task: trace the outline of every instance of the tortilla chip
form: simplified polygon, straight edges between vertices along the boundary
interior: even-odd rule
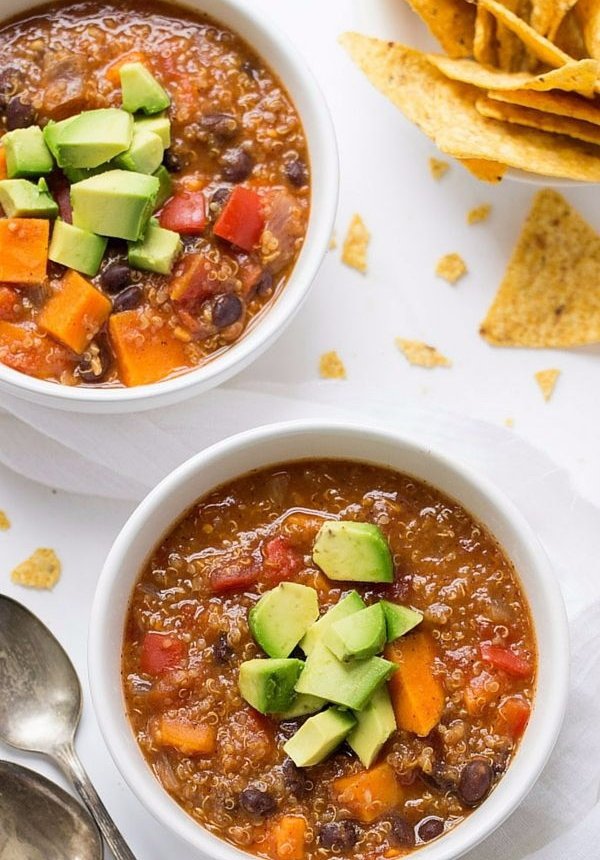
[[[467,57],[472,55],[476,11],[474,6],[464,0],[407,0],[414,12],[420,16],[432,34],[450,57]]]
[[[52,589],[60,579],[61,571],[61,564],[54,550],[46,548],[38,548],[31,556],[16,567],[11,574],[11,578],[14,583],[26,587],[40,589]]]
[[[435,272],[438,277],[442,278],[451,284],[457,283],[468,271],[466,264],[460,255],[456,253],[451,253],[444,256],[438,261]]]
[[[412,121],[434,140],[442,151],[457,158],[490,160],[535,173],[593,182],[600,182],[600,161],[596,148],[591,145],[558,137],[548,146],[548,137],[544,132],[496,122],[483,117],[477,111],[475,103],[480,93],[478,89],[447,78],[432,65],[424,54],[397,43],[392,43],[348,32],[341,37],[341,43],[374,84]]]
[[[438,181],[446,174],[450,167],[449,163],[445,161],[432,157],[429,160],[429,165],[431,174],[434,179]]]
[[[426,368],[443,367],[451,367],[451,361],[441,354],[433,347],[423,342],[403,339],[398,337],[395,342],[410,364]]]
[[[0,531],[6,531],[10,529],[11,525],[10,521],[8,517],[4,511],[0,511]]]
[[[370,234],[361,218],[359,214],[354,214],[351,221],[343,244],[342,255],[341,260],[348,266],[354,268],[363,273],[367,272],[367,251],[370,238]]]
[[[533,0],[530,25],[542,35],[553,41],[564,18],[567,14],[575,5],[578,0]]]
[[[597,60],[600,60],[600,0],[580,0],[575,7],[575,13],[581,28],[584,41],[589,55]]]
[[[319,373],[322,379],[346,379],[346,371],[343,363],[336,351],[331,351],[321,355],[319,363]]]
[[[517,35],[531,53],[543,62],[553,67],[560,66],[571,61],[571,57],[535,30],[521,18],[497,0],[477,0],[481,6],[492,13],[498,22]]]
[[[590,225],[557,192],[547,189],[537,194],[498,292],[480,329],[481,334],[489,343],[499,346],[545,347],[572,347],[600,342],[600,238]]]
[[[497,64],[496,27],[496,22],[494,16],[481,6],[477,6],[473,45],[473,56],[479,62],[486,65],[493,66]]]
[[[477,101],[477,109],[486,117],[523,126],[540,129],[547,132],[566,135],[572,138],[600,145],[600,127],[586,122],[566,117],[562,117],[518,105],[505,104],[482,98]]]
[[[519,105],[548,113],[580,120],[600,126],[600,99],[589,100],[572,93],[563,93],[556,91],[547,93],[522,90],[508,91],[498,91],[494,90],[488,92],[488,98],[500,102]]]
[[[571,62],[561,68],[537,75],[521,72],[509,73],[486,68],[472,60],[464,59],[455,60],[439,55],[427,55],[427,59],[448,78],[488,90],[525,90],[544,91],[556,89],[577,92],[589,98],[593,96],[598,74],[598,63],[590,59]]]
[[[491,212],[491,204],[482,204],[471,209],[467,214],[467,223],[471,225],[485,221],[488,219]]]
[[[549,369],[545,370],[539,371],[534,374],[535,379],[539,386],[546,401],[548,401],[552,395],[561,371],[557,369]]]
[[[501,182],[508,166],[495,161],[479,159],[458,159],[459,162],[474,176],[479,180],[494,184]]]
[[[522,40],[509,29],[505,25],[498,22],[496,27],[498,50],[498,60],[497,64],[500,69],[509,72],[514,72],[521,68],[525,54],[525,50]],[[519,15],[523,6],[522,0],[501,0],[502,4],[508,9],[514,13]]]

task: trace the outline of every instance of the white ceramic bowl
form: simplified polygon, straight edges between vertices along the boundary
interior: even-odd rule
[[[306,132],[310,159],[312,192],[310,221],[303,248],[287,285],[274,303],[237,343],[205,365],[170,380],[133,388],[97,389],[64,386],[30,377],[0,364],[0,389],[27,400],[64,410],[93,413],[113,413],[145,410],[179,401],[216,386],[242,370],[270,346],[281,334],[304,302],[329,245],[337,206],[339,169],[335,134],[328,109],[315,78],[303,59],[286,37],[251,3],[240,0],[184,0],[180,5],[205,13],[232,29],[246,40],[277,74],[292,97]],[[42,4],[29,0],[1,0],[0,15],[4,21]]]
[[[314,457],[348,458],[377,464],[408,473],[435,486],[458,501],[491,530],[516,566],[532,610],[539,652],[538,688],[532,716],[513,763],[488,799],[457,828],[419,851],[419,860],[448,860],[459,857],[496,829],[519,804],[534,784],[553,749],[561,724],[568,688],[568,634],[561,594],[547,558],[536,537],[517,509],[493,486],[461,464],[403,438],[399,433],[353,425],[294,422],[255,429],[220,442],[184,463],[151,492],[132,515],[115,542],[99,580],[91,620],[89,648],[89,675],[94,704],[103,735],[122,776],[156,819],[189,842],[198,852],[215,860],[238,860],[247,855],[203,829],[176,804],[154,777],[137,744],[126,715],[120,675],[121,649],[125,618],[132,590],[148,556],[181,515],[199,498],[218,485],[258,468],[285,461]]]

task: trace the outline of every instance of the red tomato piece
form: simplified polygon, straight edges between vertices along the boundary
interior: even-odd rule
[[[257,193],[243,186],[235,186],[217,221],[214,228],[215,235],[249,252],[258,244],[264,228],[264,217],[261,198]]]
[[[160,224],[163,228],[187,235],[201,235],[206,225],[206,207],[203,192],[183,192],[172,197],[163,208],[159,218]]]
[[[264,562],[264,568],[265,578],[271,582],[280,582],[292,579],[303,567],[303,558],[292,545],[289,539],[283,536],[277,536],[264,544],[262,551]]]
[[[140,660],[140,665],[142,672],[153,675],[159,675],[179,667],[184,659],[186,652],[186,647],[184,643],[173,635],[154,632],[149,632],[145,635],[142,645]]]
[[[530,677],[532,672],[532,668],[529,662],[515,654],[507,648],[502,647],[489,644],[482,644],[480,647],[481,656],[484,661],[488,662],[496,668],[504,671],[508,674],[515,677],[524,678]]]
[[[239,563],[233,563],[227,564],[211,573],[210,580],[212,591],[216,594],[233,591],[241,591],[255,584],[258,578],[258,568],[254,565],[244,566]]]
[[[504,700],[499,706],[498,711],[500,728],[505,728],[515,740],[520,738],[524,731],[529,720],[531,709],[529,703],[520,696],[511,696]]]

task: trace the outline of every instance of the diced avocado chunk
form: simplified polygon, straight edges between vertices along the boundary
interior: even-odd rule
[[[297,692],[318,696],[340,705],[361,711],[375,691],[396,669],[395,664],[378,657],[372,657],[365,660],[342,663],[323,643],[318,642],[307,659],[302,673],[296,685]]]
[[[41,178],[37,184],[24,179],[0,180],[0,204],[8,218],[18,217],[41,218],[53,219],[58,215],[58,207],[50,193],[45,179]]]
[[[46,145],[55,159],[58,161],[58,141],[63,131],[76,117],[71,117],[59,122],[52,120],[49,121],[43,130],[43,135]]]
[[[330,579],[369,582],[393,582],[393,565],[391,553],[387,541],[379,528],[373,524],[350,521],[327,521],[321,528],[317,536],[313,550],[313,559]]]
[[[123,109],[133,114],[139,111],[151,115],[160,113],[170,106],[171,102],[168,94],[147,68],[142,63],[126,63],[120,69]]]
[[[304,664],[299,659],[252,659],[241,664],[239,674],[239,689],[242,696],[250,705],[263,714],[283,712],[290,708],[294,703],[296,694],[294,688],[299,676],[303,669]]]
[[[161,115],[136,117],[134,119],[135,124],[134,129],[152,132],[158,135],[161,139],[163,145],[163,149],[168,149],[171,145],[171,123],[167,113]]]
[[[382,651],[386,638],[386,628],[384,612],[379,602],[357,613],[336,622],[328,629],[323,638],[324,644],[341,660],[345,662],[370,657]]]
[[[111,170],[71,186],[71,199],[73,210],[73,223],[82,229],[104,236],[119,238],[136,242],[144,235],[152,213],[159,188],[159,181],[156,177],[122,170]]]
[[[184,247],[180,235],[176,232],[162,228],[152,219],[143,238],[138,243],[129,243],[128,260],[131,267],[142,270],[166,275],[171,273],[175,262]]]
[[[376,758],[384,744],[396,729],[396,720],[387,685],[383,684],[379,687],[363,710],[354,712],[357,723],[348,736],[346,741],[358,756],[365,768],[369,768]]]
[[[298,767],[309,767],[319,763],[329,756],[346,737],[356,723],[355,717],[350,713],[334,708],[330,708],[325,711],[309,718],[287,742],[284,746],[284,751]]]
[[[108,240],[59,219],[55,224],[49,250],[49,259],[55,262],[89,276],[93,277],[98,273],[107,245]]]
[[[170,174],[164,165],[161,165],[153,175],[159,180],[159,189],[155,205],[155,210],[160,209],[172,195],[173,189],[173,182]]]
[[[296,694],[294,701],[290,708],[286,711],[274,715],[279,719],[283,721],[292,719],[316,713],[321,710],[328,703],[320,697],[304,694]]]
[[[365,609],[365,603],[357,592],[353,590],[332,607],[308,629],[305,635],[299,645],[306,655],[310,654],[318,641],[322,639],[328,629],[337,621],[361,610]]]
[[[386,625],[386,638],[389,643],[404,635],[422,622],[423,618],[422,613],[407,607],[396,604],[386,600],[382,600],[380,604],[384,613]]]
[[[266,653],[273,657],[287,657],[300,641],[310,626],[319,616],[318,598],[315,589],[296,583],[282,582],[275,588],[265,593],[249,613],[249,625],[253,636]]]
[[[161,138],[153,132],[141,130],[134,132],[130,149],[113,159],[115,167],[146,174],[154,174],[161,164],[164,152]]]
[[[34,177],[51,173],[54,166],[54,161],[50,150],[46,144],[42,130],[38,126],[16,129],[5,134],[1,141],[5,152],[8,179]]]
[[[80,168],[96,168],[129,149],[133,135],[133,120],[130,114],[123,110],[112,108],[106,108],[84,112],[63,122],[46,128],[46,141],[55,153],[59,167]]]
[[[85,180],[111,169],[111,165],[108,163],[95,168],[88,169],[84,168],[74,168],[65,166],[61,169],[71,184],[74,184]]]

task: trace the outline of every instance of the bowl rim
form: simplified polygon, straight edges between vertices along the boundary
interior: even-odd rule
[[[231,436],[200,452],[175,469],[149,493],[132,514],[113,544],[98,582],[91,615],[88,657],[89,681],[97,719],[106,744],[126,783],[154,817],[200,852],[218,860],[238,860],[252,856],[215,836],[194,820],[170,797],[153,775],[136,742],[125,711],[120,677],[112,678],[105,659],[107,622],[114,614],[113,588],[134,542],[148,520],[162,508],[163,504],[211,465],[226,470],[228,460],[244,449],[261,450],[284,440],[296,452],[288,454],[287,461],[303,459],[302,443],[343,435],[358,446],[366,440],[383,448],[392,448],[415,459],[415,472],[387,464],[388,468],[406,472],[435,486],[435,482],[419,476],[419,466],[430,464],[451,479],[455,478],[501,517],[524,552],[532,585],[521,584],[530,606],[539,654],[542,643],[539,631],[544,630],[543,650],[549,665],[539,662],[536,692],[531,720],[511,765],[488,799],[462,822],[438,840],[419,848],[418,860],[454,860],[477,845],[505,821],[527,795],[539,777],[556,743],[565,711],[569,685],[569,637],[566,613],[561,591],[543,547],[521,512],[494,484],[458,460],[397,431],[372,423],[307,420],[266,425]],[[146,538],[147,556],[162,537]],[[386,458],[363,457],[363,461],[386,465]],[[129,598],[140,566],[129,580],[127,592]],[[163,529],[163,536],[173,527],[176,517]],[[343,454],[343,459],[361,460],[360,456]],[[198,499],[210,491],[208,487],[195,495]],[[544,608],[533,609],[533,598]],[[273,464],[282,462],[281,456],[273,458]],[[111,706],[111,695],[120,705]],[[252,470],[242,468],[240,475]],[[120,618],[124,621],[126,606]]]
[[[314,73],[304,57],[284,32],[267,17],[242,0],[166,0],[170,5],[206,14],[236,33],[261,56],[280,79],[300,118],[306,136],[311,164],[311,205],[308,225],[301,252],[282,291],[236,342],[202,365],[161,381],[136,387],[93,388],[70,386],[35,378],[0,363],[0,388],[20,398],[67,411],[111,412],[142,410],[181,400],[196,393],[216,386],[240,372],[270,346],[282,333],[305,301],[329,246],[336,216],[339,192],[339,156],[335,131],[328,105]],[[30,0],[15,14],[19,16],[44,5],[48,0]],[[12,14],[3,12],[0,21],[11,21]],[[255,46],[256,38],[265,43],[259,50]],[[303,102],[303,107],[298,106],[299,96]]]

